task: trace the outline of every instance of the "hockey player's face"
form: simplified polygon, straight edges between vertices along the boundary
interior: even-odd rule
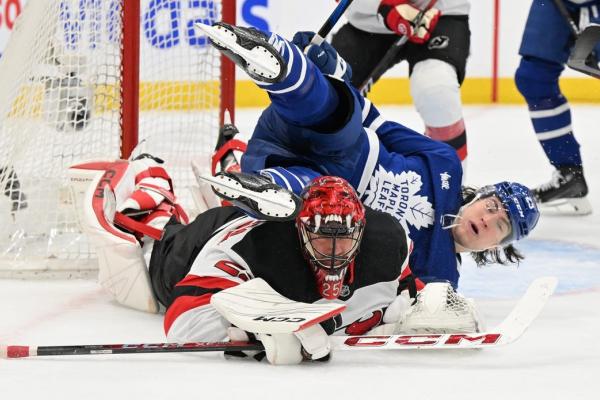
[[[351,236],[341,236],[336,238],[335,240],[331,237],[323,237],[309,232],[309,236],[312,246],[316,253],[321,255],[326,259],[330,258],[333,261],[331,267],[337,267],[343,264],[346,260],[345,256],[353,249],[355,241]]]
[[[467,249],[471,250],[480,251],[497,246],[510,234],[512,228],[508,216],[499,199],[495,196],[491,196],[486,198],[480,199],[466,206],[461,210],[459,218],[457,218],[456,225],[452,230],[455,242]]]

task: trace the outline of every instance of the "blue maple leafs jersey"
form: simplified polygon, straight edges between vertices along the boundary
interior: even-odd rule
[[[262,113],[241,162],[242,171],[258,173],[269,176],[277,183],[299,194],[309,181],[318,175],[336,175],[348,180],[357,191],[365,205],[390,214],[397,218],[408,232],[415,245],[409,263],[415,275],[425,282],[436,280],[449,280],[456,288],[459,276],[455,245],[450,231],[442,228],[440,221],[444,214],[457,214],[462,202],[461,191],[462,170],[460,162],[454,150],[446,144],[434,141],[398,123],[385,119],[371,102],[360,95],[355,89],[345,85],[352,103],[344,124],[334,132],[323,133],[287,122],[277,112],[272,104]],[[298,119],[308,110],[297,109]]]

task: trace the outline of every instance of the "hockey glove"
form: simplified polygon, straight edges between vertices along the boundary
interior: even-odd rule
[[[294,333],[268,334],[262,333],[250,334],[236,327],[231,327],[226,330],[231,341],[249,341],[255,338],[263,343],[265,350],[264,352],[249,351],[243,352],[225,352],[226,358],[239,357],[249,357],[261,361],[265,356],[270,363],[276,365],[281,365],[298,364],[304,361],[328,361],[330,349],[328,336],[324,329],[318,324]]]
[[[416,303],[410,307],[404,318],[396,324],[395,334],[418,334],[431,333],[435,334],[450,333],[463,333],[481,332],[484,326],[473,299],[469,299],[456,292],[448,282],[430,282],[417,295]]]
[[[324,358],[328,358],[330,351],[330,346],[328,336],[324,329],[318,324],[312,326],[290,334],[256,334],[256,337],[261,341],[265,348],[266,357],[271,364],[279,365],[288,364],[297,364],[305,360],[320,360]]]
[[[352,68],[346,62],[329,43],[324,42],[320,45],[311,45],[310,43],[315,34],[314,32],[297,32],[292,41],[295,45],[302,49],[307,56],[319,69],[323,74],[333,76],[349,83],[352,76]]]
[[[402,325],[408,313],[413,302],[413,299],[409,296],[409,292],[406,290],[396,297],[396,298],[386,309],[382,320],[383,324],[376,327],[367,333],[370,335],[391,335],[397,333],[398,327]]]
[[[399,35],[406,35],[409,41],[418,44],[422,44],[428,41],[432,32],[436,25],[441,14],[439,10],[435,8],[431,8],[424,13],[420,21],[416,21],[421,10],[410,5],[408,0],[383,0],[378,9],[378,13],[383,20],[387,28]]]

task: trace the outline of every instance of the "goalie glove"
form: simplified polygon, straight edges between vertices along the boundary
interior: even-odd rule
[[[432,32],[436,25],[441,14],[439,10],[435,8],[431,8],[426,11],[420,21],[417,21],[419,14],[422,11],[409,4],[409,0],[383,0],[378,9],[378,14],[383,20],[386,27],[397,34],[407,36],[408,40],[417,44],[422,44],[428,41]]]
[[[310,44],[312,39],[316,34],[313,32],[297,32],[294,36],[292,42],[301,49],[323,74],[332,76],[345,81],[349,83],[352,76],[352,69],[330,44],[324,41],[321,45],[314,45]]]
[[[435,334],[454,333],[467,333],[480,332],[484,330],[484,326],[473,299],[466,298],[455,291],[449,282],[430,282],[418,294],[414,305],[412,305],[402,320],[396,324],[395,334],[416,334],[431,333]]]

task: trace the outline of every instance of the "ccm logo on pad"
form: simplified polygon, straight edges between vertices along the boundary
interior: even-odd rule
[[[301,322],[307,320],[305,318],[297,317],[277,317],[263,316],[259,316],[253,320],[255,320],[255,321],[276,322],[285,322],[296,323]]]

